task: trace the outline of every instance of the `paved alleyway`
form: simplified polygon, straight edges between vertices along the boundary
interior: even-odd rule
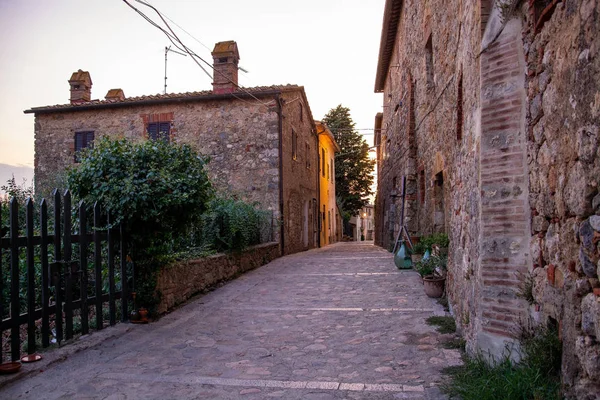
[[[98,346],[73,355],[33,377],[27,377],[0,389],[0,398],[92,399],[258,399],[271,398],[294,399],[443,399],[436,386],[441,378],[440,371],[443,367],[457,364],[459,351],[443,349],[440,343],[442,336],[424,322],[426,317],[443,314],[442,306],[425,296],[417,274],[413,271],[398,271],[394,266],[391,254],[370,244],[340,243],[326,248],[281,258],[232,282],[149,325],[138,325],[118,339],[110,339]]]

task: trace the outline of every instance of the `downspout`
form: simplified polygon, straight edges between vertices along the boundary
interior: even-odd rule
[[[279,225],[280,227],[280,254],[284,255],[285,248],[284,231],[285,233],[284,224],[284,204],[283,181],[283,147],[282,143],[283,139],[283,128],[282,101],[279,93],[276,96],[276,100],[278,107],[278,137],[279,141],[278,145],[279,157],[279,200],[280,216],[281,220]]]
[[[317,192],[317,202],[318,206],[317,215],[314,216],[316,219],[318,214],[318,218],[316,221],[317,233],[317,248],[321,247],[320,237],[321,239],[321,233],[318,229],[319,224],[321,219],[320,212],[321,206],[320,199],[321,201],[320,192],[320,170],[319,172],[320,164],[320,157],[319,138],[319,134],[315,128],[316,142],[316,150],[317,160],[316,164]],[[314,230],[314,223],[313,228]]]

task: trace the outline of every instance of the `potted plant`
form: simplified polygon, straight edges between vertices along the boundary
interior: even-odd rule
[[[426,243],[422,241],[418,241],[413,245],[412,250],[411,258],[414,265],[415,264],[422,260],[423,256],[428,249],[427,247],[427,243]]]
[[[428,297],[437,298],[442,297],[445,287],[445,283],[447,260],[446,256],[433,255],[427,259],[417,262],[414,269],[421,275],[425,291]]]
[[[436,233],[431,236],[431,244],[432,244],[431,248],[434,252],[436,254],[440,256],[447,256],[448,253],[449,239],[448,235],[444,233]]]

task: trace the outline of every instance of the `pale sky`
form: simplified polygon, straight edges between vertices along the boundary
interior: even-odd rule
[[[321,119],[327,111],[340,103],[349,108],[358,128],[373,128],[375,114],[382,110],[381,95],[373,93],[383,13],[384,0],[149,0],[152,4],[201,42],[202,45],[172,24],[183,43],[212,64],[210,52],[217,41],[235,40],[238,44],[241,65],[249,74],[240,73],[240,84],[246,87],[285,84],[304,85],[314,118]],[[92,99],[102,99],[110,88],[122,88],[127,97],[162,93],[164,82],[164,47],[170,44],[165,35],[144,20],[121,0],[0,0],[0,163],[33,166],[34,117],[22,111],[32,107],[68,103],[69,93],[68,80],[72,72],[82,69],[90,72],[93,83]],[[212,89],[211,81],[190,58],[169,53],[168,70],[168,93],[174,93]],[[130,0],[132,4],[154,19],[156,15],[145,6]],[[368,142],[372,144],[372,131],[361,130]]]

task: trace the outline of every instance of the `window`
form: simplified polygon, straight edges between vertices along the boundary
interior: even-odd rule
[[[147,124],[146,132],[147,130],[148,139],[153,140],[162,140],[166,142],[170,141],[171,122],[153,122]]]
[[[300,121],[303,121],[303,106],[300,102],[299,107],[299,113]]]
[[[458,141],[462,140],[463,122],[463,77],[461,71],[458,83],[457,104],[457,112],[456,133],[456,137]]]
[[[333,159],[330,159],[331,178],[332,182],[334,179],[334,174],[335,176],[334,172],[335,172],[334,168]]]
[[[425,59],[427,79],[427,84],[429,89],[433,89],[434,85],[434,64],[433,55],[432,36],[430,35],[426,43],[425,54]]]
[[[297,160],[297,135],[295,131],[293,129],[292,132],[292,158],[293,160]]]
[[[309,169],[310,169],[310,147],[309,143],[305,143],[306,164],[306,168]]]
[[[325,149],[322,148],[321,166],[322,175],[324,178],[326,173],[325,170]]]
[[[74,152],[75,150],[74,158],[74,162],[78,162],[80,161],[79,157],[79,153],[82,149],[87,148],[92,148],[94,139],[94,131],[84,131],[80,132],[75,132],[75,141]]]

